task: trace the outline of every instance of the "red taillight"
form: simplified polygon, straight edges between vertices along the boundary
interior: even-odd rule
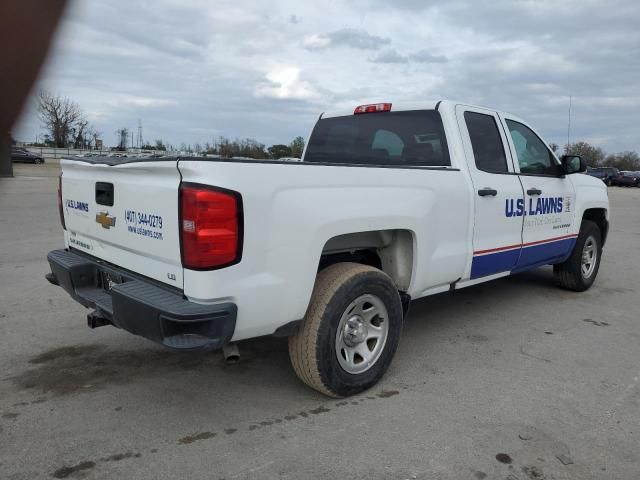
[[[204,270],[224,267],[238,262],[241,256],[242,238],[241,226],[242,206],[239,194],[229,191],[196,184],[182,184],[180,188],[180,203],[181,213],[180,218],[182,261],[184,267],[189,269]]]
[[[63,206],[62,193],[62,174],[61,172],[58,178],[58,188],[57,195],[58,207],[60,219],[61,224],[64,230],[66,230],[66,226],[64,218]]]
[[[380,103],[376,104],[359,105],[354,111],[354,115],[357,114],[369,113],[382,112],[387,112],[391,111],[392,103]]]

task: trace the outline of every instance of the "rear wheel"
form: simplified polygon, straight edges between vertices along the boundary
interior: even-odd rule
[[[574,249],[568,259],[563,263],[554,265],[554,276],[557,284],[562,287],[570,290],[579,291],[584,291],[590,288],[594,281],[598,273],[602,250],[602,246],[601,233],[599,227],[594,222],[587,220],[583,220],[581,227]]]
[[[358,393],[372,386],[380,380],[391,362],[399,341],[402,324],[402,308],[399,293],[390,278],[378,269],[366,265],[351,263],[338,263],[323,270],[318,274],[309,307],[302,325],[289,339],[289,353],[294,370],[301,380],[312,388],[332,397],[343,397]]]

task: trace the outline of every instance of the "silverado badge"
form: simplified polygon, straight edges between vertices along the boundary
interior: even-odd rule
[[[95,217],[96,222],[100,224],[103,228],[108,229],[112,227],[115,227],[116,221],[116,217],[114,216],[109,216],[108,212],[101,212],[97,214],[96,215],[96,219]]]

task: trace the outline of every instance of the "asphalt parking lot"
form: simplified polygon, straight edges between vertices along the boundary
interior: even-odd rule
[[[267,338],[240,343],[241,363],[226,367],[220,353],[178,354],[111,327],[90,330],[86,326],[86,310],[42,278],[47,271],[46,252],[63,246],[56,203],[56,165],[17,165],[15,179],[0,179],[0,479],[76,478],[184,479],[262,479],[266,478],[538,480],[549,479],[635,479],[640,478],[640,189],[610,188],[612,227],[598,278],[592,290],[579,294],[556,289],[549,267],[413,303],[397,356],[383,381],[369,392],[343,401],[329,399],[303,386],[289,366],[286,341]]]

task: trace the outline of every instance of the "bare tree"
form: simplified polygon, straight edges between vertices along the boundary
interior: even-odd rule
[[[88,145],[87,145],[89,149],[95,149],[97,145],[99,137],[101,136],[102,132],[98,131],[92,124],[88,128],[87,133],[88,141]]]
[[[612,154],[608,155],[605,159],[603,163],[604,165],[611,166],[615,167],[621,170],[632,171],[636,171],[640,169],[640,156],[637,152],[633,151],[625,151],[620,153]]]
[[[86,139],[87,131],[89,126],[89,122],[85,119],[81,119],[76,122],[76,127],[72,128],[73,136],[73,148],[82,149],[86,147]]]
[[[40,119],[43,123],[43,126],[49,131],[51,138],[56,147],[62,148],[68,145],[73,130],[77,128],[79,122],[85,122],[83,114],[78,104],[71,100],[60,95],[55,95],[45,90],[41,90],[38,95],[38,110]]]
[[[576,155],[580,155],[586,162],[590,166],[597,166],[601,165],[605,158],[605,152],[600,148],[583,141],[579,141],[568,146],[568,148],[565,147],[565,153]]]

